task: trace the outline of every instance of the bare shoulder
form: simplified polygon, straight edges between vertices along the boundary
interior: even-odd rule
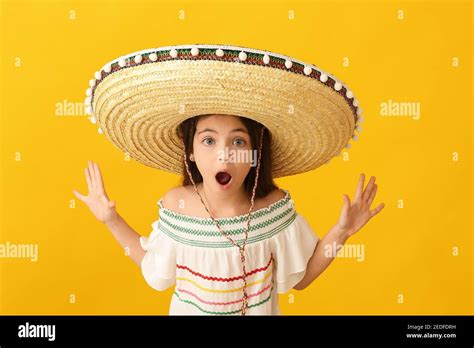
[[[200,201],[196,198],[194,189],[192,185],[182,186],[175,187],[166,192],[162,199],[162,204],[165,209],[180,213],[191,215],[197,215],[202,214]],[[277,202],[286,196],[286,192],[280,189],[276,189],[264,196],[255,200],[254,210],[256,210],[267,207],[272,204]]]
[[[187,187],[179,186],[168,190],[162,198],[162,203],[165,209],[171,210],[173,211],[177,211],[181,210],[180,207],[182,207],[182,202],[184,202],[187,198],[189,194],[189,191],[185,188]]]
[[[257,205],[256,209],[258,209],[266,207],[279,201],[285,197],[286,196],[286,192],[281,189],[275,189],[269,193],[264,197],[260,198],[256,205]]]

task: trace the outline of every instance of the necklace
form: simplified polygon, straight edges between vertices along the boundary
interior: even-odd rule
[[[241,263],[242,263],[243,281],[243,298],[241,310],[241,315],[245,315],[248,308],[248,302],[247,285],[246,276],[247,276],[245,264],[246,261],[245,256],[245,248],[248,236],[250,226],[251,216],[251,211],[253,210],[255,194],[259,176],[261,155],[262,143],[263,135],[265,127],[262,127],[260,141],[258,159],[256,174],[254,185],[252,191],[251,203],[248,214],[247,219],[247,224],[245,234],[245,238],[242,246],[239,245],[223,231],[217,220],[213,217],[206,205],[201,195],[198,191],[189,169],[186,156],[186,151],[184,151],[184,161],[187,172],[191,182],[192,182],[195,191],[198,195],[207,212],[208,213],[220,232],[235,246],[239,248]]]

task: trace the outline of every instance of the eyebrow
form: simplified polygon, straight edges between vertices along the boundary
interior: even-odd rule
[[[248,134],[248,131],[243,128],[236,128],[231,131],[231,133],[234,132],[243,132]],[[201,133],[208,131],[218,133],[217,131],[209,128],[207,128],[203,129],[204,130],[198,132],[197,134],[199,135]]]

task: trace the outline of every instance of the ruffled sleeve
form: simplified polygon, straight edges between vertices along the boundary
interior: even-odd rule
[[[158,220],[151,224],[153,229],[149,236],[150,237],[142,236],[140,238],[140,243],[142,247],[146,252],[141,263],[141,271],[147,283],[153,288],[159,291],[163,291],[175,284],[176,278],[176,246],[175,241],[159,229],[159,222]]]
[[[314,251],[319,239],[310,226],[304,217],[296,213],[296,218],[290,225],[270,239],[270,246],[275,260],[276,268],[276,274],[275,281],[277,293],[282,294],[292,289],[304,276],[306,272],[307,264]]]

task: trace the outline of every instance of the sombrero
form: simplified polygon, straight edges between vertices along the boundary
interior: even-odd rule
[[[108,63],[95,74],[86,93],[86,113],[90,115],[91,123],[99,125],[98,132],[103,134],[118,148],[137,161],[151,167],[178,174],[183,172],[183,144],[178,134],[178,126],[184,120],[202,114],[227,114],[247,117],[261,123],[271,132],[272,168],[274,178],[297,174],[315,169],[340,154],[343,149],[351,147],[350,140],[357,140],[356,131],[361,132],[362,111],[352,91],[341,81],[316,66],[281,54],[238,46],[193,44],[148,49],[125,55]]]

